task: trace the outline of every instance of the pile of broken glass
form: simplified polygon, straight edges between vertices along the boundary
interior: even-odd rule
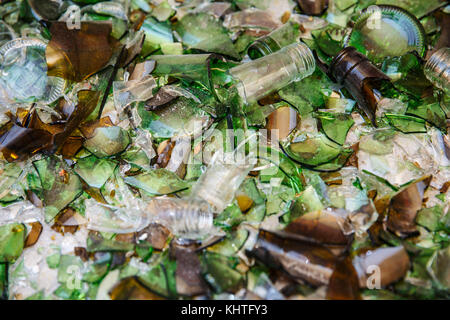
[[[448,70],[450,61],[447,57],[447,77],[434,82],[423,69],[433,53],[449,46],[450,7],[442,0],[312,0],[112,0],[0,0],[0,299],[292,299],[450,299],[450,159]],[[293,43],[304,43],[314,55],[313,74],[278,88],[283,70],[269,67],[249,75],[277,88],[257,88],[267,93],[255,101],[246,100],[230,69],[256,60],[249,48],[262,48],[259,59]],[[370,68],[349,65],[365,76],[338,81],[330,70],[340,52],[351,45]],[[390,29],[387,22],[371,33],[358,22],[370,6],[407,29]],[[406,48],[381,38],[397,30],[406,41]],[[391,89],[366,85],[384,79]],[[400,18],[387,9],[399,5]],[[411,33],[417,42],[408,43]]]

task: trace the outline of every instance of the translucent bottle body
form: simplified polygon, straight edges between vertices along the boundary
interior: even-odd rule
[[[427,62],[424,67],[424,72],[427,79],[437,87],[445,91],[446,94],[450,94],[450,48],[441,48],[433,54]]]
[[[159,223],[165,226],[179,238],[188,239],[198,239],[210,235],[214,231],[213,220],[213,213],[208,203],[200,200],[192,199],[164,198],[151,200],[146,210],[149,215],[149,220],[153,222]]]
[[[92,199],[86,200],[86,217],[88,221],[88,229],[104,232],[121,233],[126,233],[137,232],[145,228],[151,223],[157,223],[165,226],[177,237],[183,239],[199,239],[214,233],[213,218],[213,213],[208,203],[200,200],[191,199],[168,198],[153,198],[147,205],[140,201],[135,203],[133,207],[118,207],[100,203]]]
[[[315,62],[314,57],[310,49],[304,43],[295,43],[283,48],[279,51],[255,60],[230,69],[229,72],[234,79],[238,81],[236,88],[239,94],[246,103],[252,103],[267,95],[276,91],[284,87],[294,81],[298,81],[311,75],[315,69]]]
[[[47,67],[45,55],[46,43],[38,39],[33,39],[17,38],[6,43],[0,49],[0,101],[6,104],[34,102],[40,100],[46,103],[51,103],[61,96],[65,87],[65,80],[61,78],[47,76]]]
[[[247,52],[249,56],[252,60],[257,59],[275,52],[286,46],[296,42],[299,36],[299,27],[296,23],[288,22],[281,27],[273,31],[269,34],[258,39],[254,42],[248,47]]]

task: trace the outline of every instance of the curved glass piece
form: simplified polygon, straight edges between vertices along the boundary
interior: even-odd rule
[[[345,46],[354,46],[362,53],[369,57],[373,62],[381,62],[386,56],[400,56],[412,51],[417,51],[417,53],[423,57],[426,51],[425,40],[425,32],[423,27],[416,17],[407,11],[395,6],[382,5],[378,6],[371,6],[362,12],[359,18],[355,23],[352,31],[345,42]]]
[[[325,134],[320,133],[310,136],[299,131],[295,130],[290,136],[280,142],[280,145],[286,154],[295,161],[314,170],[321,171],[332,171],[339,170],[345,163],[352,152],[350,149],[343,148],[343,147],[327,138]]]
[[[16,38],[16,35],[14,31],[8,24],[1,20],[0,21],[0,46],[4,45],[7,42]]]
[[[63,78],[47,76],[47,65],[45,55],[46,43],[38,39],[17,38],[6,43],[0,49],[0,101],[7,103],[23,103],[34,102],[39,100],[45,103],[51,103],[58,99],[63,93],[66,83]]]
[[[424,72],[426,77],[437,87],[443,90],[448,94],[450,94],[450,48],[442,48],[435,52],[430,58],[427,62],[424,67]]]

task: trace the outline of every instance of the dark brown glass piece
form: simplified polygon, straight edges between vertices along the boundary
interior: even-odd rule
[[[254,257],[268,266],[285,272],[296,281],[306,281],[312,285],[316,286],[321,285],[327,285],[335,267],[336,259],[335,255],[325,247],[317,244],[313,244],[298,240],[291,239],[276,233],[267,231],[260,231],[258,240],[254,249],[248,252],[249,256]]]
[[[287,137],[297,125],[299,121],[299,116],[295,109],[288,106],[284,106],[277,109],[270,114],[267,119],[268,119],[266,127],[268,131],[269,130],[278,130],[278,139],[283,139]],[[277,142],[272,140],[276,137],[271,137],[271,131],[268,132],[268,133],[272,142]]]
[[[168,140],[164,140],[158,147],[158,157],[156,163],[157,164],[159,168],[165,168],[169,162],[174,148],[176,143],[175,141]]]
[[[320,15],[328,6],[328,0],[297,0],[298,3],[303,13],[307,14],[308,15]]]
[[[172,241],[171,252],[175,257],[177,264],[175,276],[176,276],[176,286],[178,294],[186,296],[192,296],[204,294],[207,292],[207,287],[202,275],[202,270],[200,260],[195,251],[195,247],[175,245]]]
[[[52,37],[46,49],[46,57],[48,68],[48,75],[60,77],[69,80],[79,82],[86,79],[100,70],[107,65],[113,54],[113,49],[116,44],[114,40],[110,35],[112,30],[112,26],[110,22],[82,21],[80,30],[68,28],[66,22],[61,21],[51,22],[50,31]]]
[[[55,218],[55,222],[52,227],[52,229],[64,235],[65,233],[69,233],[74,234],[78,229],[78,223],[76,220],[75,216],[77,213],[71,208],[67,208],[67,209],[63,211]]]
[[[424,193],[428,186],[431,180],[430,175],[415,182],[407,187],[392,198],[389,205],[388,211],[387,228],[398,236],[405,238],[411,236],[417,235],[418,233],[416,226],[415,220],[417,213],[422,207]]]
[[[52,135],[48,132],[43,130],[26,128],[20,126],[14,123],[9,130],[0,137],[0,150],[7,161],[11,162],[13,161],[22,160],[28,156],[37,153],[37,152],[50,149],[52,142]]]
[[[79,103],[65,124],[64,131],[55,135],[54,140],[55,148],[61,146],[72,133],[96,108],[100,93],[95,91],[90,91],[84,90],[78,92],[78,99]]]
[[[83,135],[86,139],[91,139],[94,135],[95,130],[100,127],[109,127],[114,126],[114,125],[109,117],[104,117],[98,120],[94,120],[83,124],[80,128],[80,130]]]
[[[337,54],[333,59],[330,66],[330,71],[331,75],[339,84],[343,84],[356,101],[361,109],[363,110],[374,126],[376,126],[375,117],[378,102],[382,97],[378,95],[375,90],[381,87],[382,83],[390,83],[390,78],[381,71],[370,62],[367,57],[360,53],[353,47],[346,47]]]
[[[327,299],[336,300],[360,300],[361,298],[360,294],[359,281],[358,275],[355,269],[349,256],[344,256],[346,257],[339,258],[337,262],[333,273],[330,279],[327,291]]]
[[[427,58],[431,57],[432,54],[441,48],[446,47],[450,47],[450,14],[439,11],[436,11],[434,15],[438,24],[440,27],[440,31],[441,33],[437,42],[431,51],[428,52]]]
[[[292,221],[284,230],[286,232],[296,234],[313,239],[321,243],[343,245],[347,244],[350,240],[350,236],[345,236],[340,226],[344,223],[344,219],[330,213],[325,210],[323,211],[317,211],[308,213]]]
[[[146,287],[135,277],[130,277],[124,279],[118,284],[110,291],[110,296],[112,300],[163,300],[165,299],[152,292]]]

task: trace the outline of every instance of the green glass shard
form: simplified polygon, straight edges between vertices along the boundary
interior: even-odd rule
[[[126,149],[130,143],[130,138],[127,132],[120,127],[114,126],[112,127],[100,127],[96,129],[92,138],[86,140],[84,144],[85,148],[95,155],[97,158],[102,158],[118,154]]]
[[[15,262],[21,254],[24,246],[26,234],[26,228],[24,224],[13,223],[8,225],[0,226],[0,264],[5,262],[11,263]]]
[[[186,14],[175,26],[175,31],[181,36],[183,43],[187,45],[189,48],[226,55],[234,58],[238,58],[240,57],[227,33],[227,30],[222,25],[221,21],[214,18],[213,16],[206,13],[199,13],[197,14]]]
[[[45,207],[45,220],[48,222],[52,221],[58,213],[78,197],[82,192],[82,185],[80,179],[77,175],[70,173],[70,171],[64,163],[55,157],[49,157],[33,162],[33,164],[38,173],[42,187],[43,200]]]
[[[243,275],[233,268],[233,259],[228,258],[225,256],[215,253],[205,252],[202,257],[202,262],[205,269],[206,274],[205,278],[210,284],[214,289],[217,293],[226,292],[235,292],[244,285],[244,279]]]
[[[410,116],[390,114],[385,115],[388,120],[390,125],[395,128],[404,133],[423,133],[427,132],[426,128],[425,121],[419,118]]]
[[[167,22],[161,22],[152,17],[148,17],[143,23],[142,28],[145,34],[145,38],[142,50],[140,54],[144,57],[153,52],[160,49],[161,45],[174,42],[173,39],[171,27]]]
[[[190,185],[188,183],[182,180],[174,173],[165,169],[161,168],[159,169],[151,170],[138,175],[125,177],[124,180],[127,184],[140,189],[152,195],[160,195],[169,194],[181,191],[187,189]]]
[[[90,186],[96,188],[101,188],[106,182],[113,173],[117,166],[117,162],[107,159],[99,159],[93,155],[88,157],[79,159],[73,170]]]
[[[318,112],[317,117],[320,120],[322,128],[327,137],[331,140],[341,145],[344,144],[348,132],[353,125],[354,121],[350,114],[335,113],[323,112]]]
[[[226,256],[230,256],[234,254],[238,251],[242,249],[249,236],[249,231],[242,228],[238,228],[235,232],[231,232],[224,240],[213,246],[208,248],[208,251],[214,252]]]

